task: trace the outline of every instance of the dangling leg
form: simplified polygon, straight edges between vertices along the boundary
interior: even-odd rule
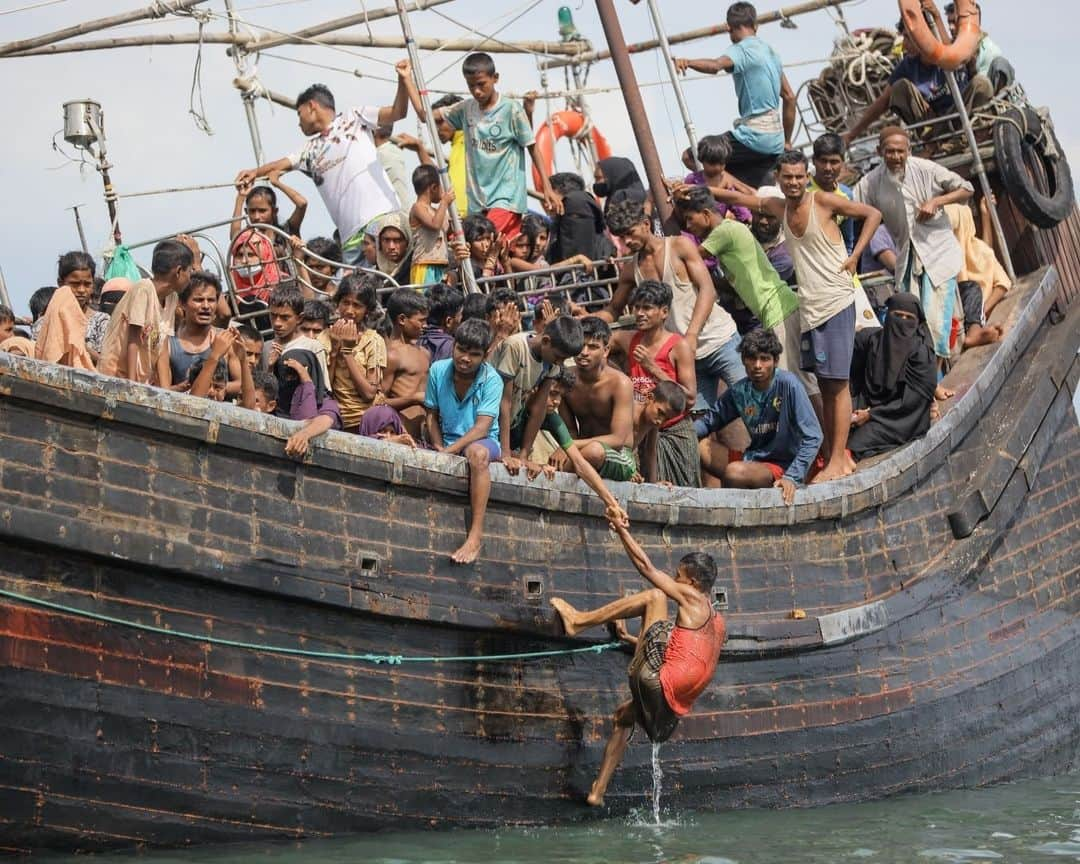
[[[617,708],[613,716],[614,726],[612,733],[606,745],[600,768],[587,799],[588,805],[596,807],[603,806],[605,793],[615,771],[622,759],[632,733],[635,721],[635,714],[632,701],[628,700]]]

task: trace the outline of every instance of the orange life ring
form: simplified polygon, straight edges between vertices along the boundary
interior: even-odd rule
[[[951,43],[945,44],[937,38],[927,23],[921,0],[898,0],[905,31],[915,43],[924,62],[948,70],[956,70],[968,62],[974,55],[981,37],[981,32],[975,0],[956,0],[956,9],[959,29]]]
[[[537,152],[549,176],[553,172],[555,144],[559,138],[568,137],[574,138],[580,136],[586,125],[586,118],[577,111],[568,110],[555,113],[540,125],[535,135]],[[610,157],[613,153],[604,135],[595,127],[591,127],[589,134],[596,150],[598,160]],[[538,191],[543,190],[539,171],[534,166],[533,171],[534,188]]]

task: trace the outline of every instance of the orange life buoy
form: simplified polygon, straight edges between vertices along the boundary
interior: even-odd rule
[[[898,0],[905,31],[916,45],[924,62],[948,70],[956,70],[968,62],[974,55],[981,37],[981,32],[975,0],[956,0],[956,10],[958,22],[958,30],[952,42],[947,44],[937,38],[927,23],[921,0]]]
[[[554,163],[554,148],[557,140],[564,137],[576,138],[580,136],[586,127],[586,118],[578,111],[566,110],[552,114],[550,120],[542,123],[535,134],[537,152],[549,176],[552,172]],[[595,148],[598,160],[607,158],[612,155],[611,149],[605,137],[594,127],[590,127],[589,134]],[[533,171],[534,188],[538,191],[543,190],[539,171],[534,166]]]

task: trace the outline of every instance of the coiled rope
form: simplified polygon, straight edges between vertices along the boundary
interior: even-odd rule
[[[326,652],[226,639],[203,634],[197,634],[145,624],[70,606],[0,588],[0,596],[20,602],[49,609],[87,619],[156,634],[223,647],[237,648],[312,659],[368,663],[376,665],[399,665],[411,663],[503,662],[585,654],[598,654],[621,646],[620,642],[603,643],[579,648],[485,655],[439,657],[435,656],[410,656],[390,654]]]

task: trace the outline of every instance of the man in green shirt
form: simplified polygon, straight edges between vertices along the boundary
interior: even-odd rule
[[[821,414],[820,390],[813,374],[799,369],[800,331],[798,296],[779,275],[749,228],[739,222],[722,217],[714,210],[715,202],[709,190],[703,187],[684,187],[676,198],[677,213],[684,228],[697,238],[701,247],[717,261],[731,286],[747,308],[758,318],[763,328],[774,332],[783,347],[779,366],[797,375],[809,394],[816,413]]]

